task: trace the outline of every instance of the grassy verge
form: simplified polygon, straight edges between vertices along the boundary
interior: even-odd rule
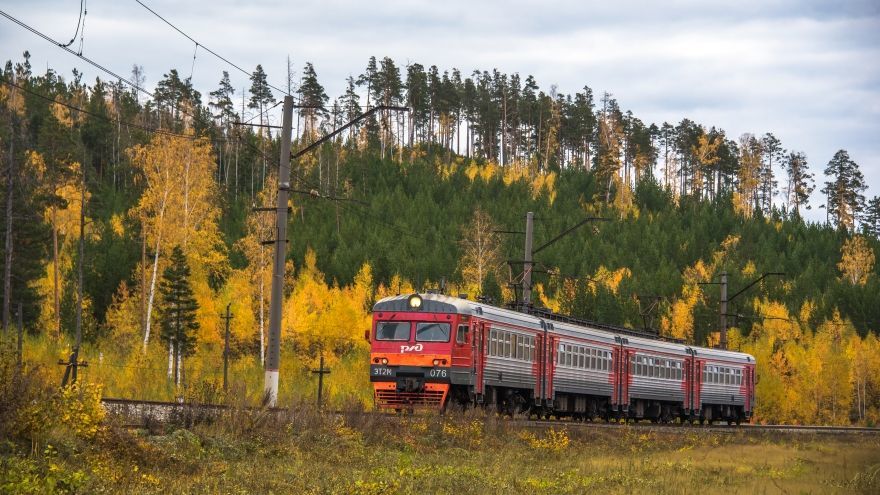
[[[880,489],[880,439],[875,436],[841,436],[744,432],[726,433],[643,432],[636,428],[528,428],[478,413],[451,416],[417,415],[403,418],[352,413],[330,416],[302,407],[281,418],[250,411],[231,411],[214,422],[186,429],[167,426],[160,431],[126,430],[107,417],[97,431],[82,436],[62,425],[44,433],[36,444],[24,445],[8,441],[0,446],[0,492],[17,493],[350,493],[371,494],[402,493],[585,493],[593,490],[609,493],[878,493]]]

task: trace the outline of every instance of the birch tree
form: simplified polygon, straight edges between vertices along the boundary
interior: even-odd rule
[[[207,140],[157,135],[145,146],[138,145],[128,150],[133,164],[140,172],[145,184],[145,190],[134,210],[134,216],[140,220],[146,233],[147,241],[153,248],[149,280],[143,345],[145,353],[151,337],[152,315],[155,299],[157,278],[162,260],[163,248],[168,245],[181,245],[188,258],[194,262],[194,272],[199,271],[203,274],[218,270],[225,262],[225,255],[219,248],[220,241],[217,226],[219,211],[215,203],[216,185],[211,176],[215,166],[210,144]]]
[[[461,252],[459,266],[462,276],[467,287],[476,289],[478,294],[483,294],[483,283],[487,275],[497,269],[501,261],[500,240],[498,234],[493,231],[498,229],[490,216],[483,210],[475,210],[470,223],[462,231],[459,245]]]

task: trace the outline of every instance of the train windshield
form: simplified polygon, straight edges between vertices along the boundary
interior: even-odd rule
[[[376,329],[376,339],[382,341],[409,341],[410,337],[410,322],[378,322]]]
[[[449,323],[418,323],[416,329],[416,341],[423,342],[450,342],[451,326]]]

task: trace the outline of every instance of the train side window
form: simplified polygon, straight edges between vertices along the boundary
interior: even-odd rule
[[[456,336],[456,343],[460,344],[464,344],[468,342],[468,337],[469,325],[458,325]]]
[[[489,345],[488,354],[491,356],[495,356],[497,347],[496,348],[495,330],[490,330],[489,335]]]

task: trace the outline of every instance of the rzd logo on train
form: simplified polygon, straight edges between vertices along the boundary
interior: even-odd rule
[[[401,353],[412,352],[420,352],[424,349],[422,344],[417,344],[412,346],[406,345],[401,345],[400,350]]]

